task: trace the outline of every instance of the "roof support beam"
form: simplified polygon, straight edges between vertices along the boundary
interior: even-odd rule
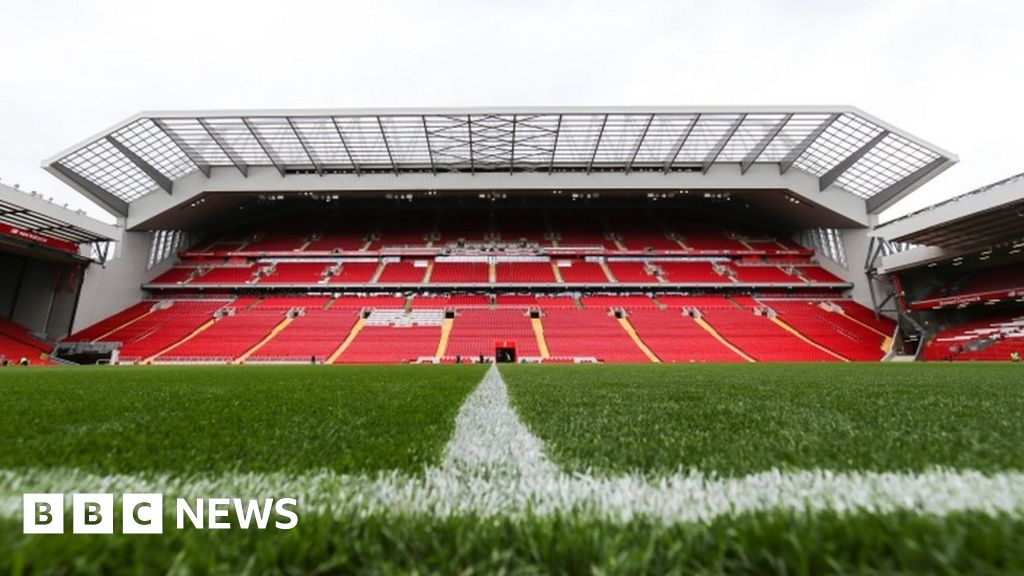
[[[172,141],[199,171],[203,173],[205,177],[209,178],[211,173],[211,168],[208,162],[205,161],[199,153],[173,130],[168,127],[161,119],[153,119],[154,124]]]
[[[560,135],[561,126],[563,118],[563,114],[559,114],[555,130],[555,135],[552,147],[551,157],[549,167],[548,173],[551,174],[553,173],[558,143]]]
[[[946,157],[940,156],[906,176],[901,180],[891,185],[865,201],[868,213],[873,214],[883,211],[902,197],[903,193],[925,178],[932,176],[933,172],[949,161]]]
[[[467,114],[467,125],[468,139],[469,151],[470,173],[475,175],[474,141],[473,143],[473,131],[472,116]]]
[[[242,160],[221,135],[203,118],[197,118],[198,123],[201,125],[214,142],[242,175],[247,178],[248,164]]]
[[[811,146],[833,123],[840,118],[841,114],[832,114],[808,135],[796,146],[789,151],[780,163],[780,174],[785,174],[793,165]]]
[[[432,174],[436,175],[436,169],[433,152],[432,145],[431,146],[429,131],[427,125],[426,116],[421,116],[421,119],[423,127],[425,140]]]
[[[637,140],[629,159],[625,167],[625,174],[629,174],[631,170],[632,166],[636,159],[648,132],[652,124],[656,114],[651,114],[646,123],[642,132]]]
[[[399,175],[398,168],[393,156],[392,151],[386,136],[380,116],[376,116],[376,121],[390,162],[395,176]]]
[[[509,170],[510,175],[514,173],[515,149],[516,138],[517,120],[517,115],[513,115],[512,123],[511,140],[510,154],[509,165],[510,163]]]
[[[792,118],[793,114],[784,114],[782,119],[776,124],[772,128],[751,150],[741,162],[741,174],[745,174],[775,139],[781,131]]]
[[[144,173],[169,195],[172,194],[173,186],[173,182],[159,170],[146,161],[131,150],[112,135],[107,135],[105,139],[127,159]]]
[[[841,176],[887,137],[891,133],[887,130],[881,130],[876,136],[856,150],[819,178],[819,190],[823,191],[838,180]]]
[[[70,182],[84,192],[93,200],[98,203],[103,205],[116,214],[127,217],[129,206],[127,202],[71,169],[64,166],[58,162],[55,162],[49,166],[59,173]]]
[[[322,165],[313,153],[311,148],[290,117],[286,117],[287,122],[307,157],[308,157],[318,175],[322,177],[324,173]]]
[[[354,169],[357,176],[361,176],[361,170],[359,166],[355,161],[342,130],[337,121],[337,118],[332,116],[331,119],[334,126],[347,156]]]
[[[672,149],[665,162],[663,168],[663,174],[667,174],[670,170],[701,117],[701,114],[696,114],[687,127],[680,135],[674,144]]]
[[[587,166],[587,174],[590,174],[597,156],[609,116],[609,114],[605,114],[600,127],[592,154]]]
[[[730,126],[704,160],[702,166],[701,174],[706,174],[710,169],[746,118],[748,114],[741,114]]]
[[[260,148],[277,170],[282,177],[286,177],[286,172],[284,166],[267,142],[265,142],[248,118],[242,116],[241,120]]]

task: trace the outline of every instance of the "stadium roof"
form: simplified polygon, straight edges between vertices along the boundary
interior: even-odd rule
[[[120,230],[110,225],[93,219],[80,212],[73,211],[55,204],[34,193],[28,193],[0,184],[0,225],[6,225],[18,230],[73,244],[83,244],[115,240],[120,238]]]
[[[246,176],[250,167],[275,167],[280,173],[355,174],[372,173],[579,172],[585,173],[647,171],[707,171],[718,164],[738,164],[744,174],[753,164],[776,164],[783,173],[793,168],[818,178],[821,191],[833,185],[866,201],[870,212],[886,206],[957,161],[956,156],[850,106],[813,107],[679,107],[424,109],[167,112],[142,112],[43,162],[45,169],[117,213],[127,214],[129,203],[160,190],[171,194],[176,181],[200,171],[208,177],[212,168],[226,166]]]
[[[1003,242],[1024,239],[1024,174],[1019,174],[968,192],[886,223],[877,228],[888,240],[965,251],[991,246]]]

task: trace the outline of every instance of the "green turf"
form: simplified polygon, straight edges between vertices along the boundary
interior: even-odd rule
[[[230,471],[295,471],[326,468],[343,473],[396,469],[414,473],[437,460],[454,427],[454,417],[464,399],[484,375],[483,368],[467,366],[411,366],[371,367],[297,366],[284,367],[154,367],[9,369],[0,374],[0,468],[77,468],[94,473],[167,472],[178,475]]]
[[[959,513],[941,519],[911,514],[761,512],[699,524],[618,523],[571,515],[541,519],[413,518],[354,514],[334,518],[300,511],[300,524],[294,531],[176,530],[170,517],[161,536],[25,536],[15,512],[0,520],[0,574],[211,574],[402,573],[621,574],[1024,573],[1024,517]],[[556,461],[570,469],[670,471],[692,467],[729,475],[774,467],[917,470],[938,465],[995,470],[1024,468],[1024,369],[1009,365],[690,365],[684,366],[503,366],[516,408]],[[462,401],[484,374],[478,367],[264,367],[248,366],[0,370],[0,468],[77,468],[93,473],[162,471],[178,475],[247,471],[288,473],[327,467],[343,473],[396,469],[413,474],[438,460]]]
[[[731,476],[774,468],[899,471],[944,466],[988,471],[1024,468],[1024,366],[1007,364],[975,365],[923,364],[761,364],[757,365],[519,366],[502,368],[515,407],[532,431],[543,439],[550,456],[566,468],[616,472],[634,470],[663,473],[692,468]]]
[[[436,521],[422,519],[305,517],[294,531],[170,531],[161,536],[21,536],[19,525],[0,523],[0,573],[94,574],[430,574],[781,574],[812,575],[838,573],[1003,574],[1024,572],[1024,522],[1019,518],[964,514],[938,519],[907,514],[863,515],[760,513],[714,521],[709,525],[664,525],[641,521],[619,524],[569,517],[517,521],[458,518]]]

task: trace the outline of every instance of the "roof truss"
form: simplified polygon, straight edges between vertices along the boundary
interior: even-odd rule
[[[168,113],[142,114],[49,160],[47,167],[75,186],[120,211],[137,198],[160,189],[170,194],[176,181],[198,170],[209,178],[212,167],[233,167],[246,177],[250,167],[274,167],[282,176],[314,169],[317,174],[429,172],[433,174],[459,172],[611,172],[697,170],[705,173],[718,164],[735,164],[744,175],[757,164],[777,165],[782,174],[794,168],[817,178],[821,189],[835,186],[881,207],[955,161],[955,156],[852,108],[708,108],[684,109],[575,109],[367,111]],[[121,131],[149,125],[154,133],[122,139]]]

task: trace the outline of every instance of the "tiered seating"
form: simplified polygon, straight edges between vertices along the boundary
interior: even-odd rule
[[[835,357],[806,343],[764,317],[753,314],[751,310],[739,309],[718,308],[701,310],[703,318],[725,339],[758,361],[781,362],[806,361],[838,361]]]
[[[323,362],[346,338],[357,318],[356,312],[351,309],[324,310],[307,308],[306,313],[297,317],[283,330],[253,354],[248,361],[255,362],[281,361],[286,362],[307,362],[315,358],[317,362]]]
[[[690,225],[685,228],[676,231],[682,237],[683,243],[692,250],[704,252],[737,252],[749,250],[745,245],[728,237],[720,230],[707,228],[694,227]]]
[[[328,206],[306,212],[282,211],[276,216],[229,232],[198,250],[182,252],[180,263],[153,282],[152,291],[181,296],[245,291],[248,295],[229,306],[236,312],[164,356],[212,359],[243,355],[293,309],[305,311],[245,361],[307,362],[312,355],[326,360],[353,327],[359,310],[369,317],[339,362],[406,361],[435,354],[445,309],[456,313],[445,361],[452,355],[493,354],[493,339],[516,339],[524,356],[538,355],[527,309],[540,310],[553,358],[596,357],[606,361],[650,361],[625,328],[607,311],[621,308],[650,347],[667,361],[735,360],[736,355],[680,311],[695,307],[757,359],[822,360],[822,351],[752,312],[761,304],[746,296],[715,295],[712,288],[743,283],[766,284],[755,291],[763,297],[769,288],[780,298],[796,293],[835,299],[837,291],[815,284],[839,280],[813,264],[812,253],[756,227],[737,225],[699,211],[634,209],[596,208],[530,209],[466,202],[443,211],[423,203],[366,206],[347,208]],[[157,311],[129,327],[123,324],[149,310],[149,304],[120,315],[84,334],[94,338],[113,330],[126,358],[145,359],[176,343],[208,319],[222,303],[188,312],[185,304],[175,304],[173,312]],[[892,331],[848,304],[857,321],[810,306],[790,309],[786,301],[779,312],[806,335],[853,359],[877,354],[880,332]],[[639,294],[659,286],[674,293],[656,296],[608,294],[618,288]],[[304,288],[307,293],[339,293],[340,297],[284,295]],[[561,284],[562,295],[538,295]],[[428,327],[415,318],[423,313],[434,319]],[[678,293],[699,290],[708,294],[690,297]],[[808,281],[786,271],[796,266]],[[520,295],[497,293],[514,288]]]
[[[515,263],[503,262],[496,264],[496,279],[498,283],[515,283],[519,284],[534,283],[555,283],[556,281],[550,262],[517,262]]]
[[[731,282],[728,276],[718,274],[714,269],[711,262],[681,262],[664,261],[655,263],[663,272],[665,279],[671,283],[703,283],[726,284]]]
[[[500,294],[495,297],[496,308],[503,308],[509,307],[513,308],[535,308],[540,307],[537,295],[522,295]]]
[[[712,308],[730,308],[734,309],[738,307],[733,301],[723,296],[712,295],[710,296],[696,296],[664,294],[658,294],[656,297],[659,303],[665,306],[678,309],[685,308],[714,309]]]
[[[618,250],[618,246],[612,240],[608,239],[602,226],[595,217],[577,213],[561,211],[549,213],[553,231],[559,236],[558,245],[564,247],[602,247],[608,250]]]
[[[244,284],[252,280],[256,268],[254,264],[247,266],[231,266],[215,267],[198,277],[193,279],[189,284],[196,285],[225,284]]]
[[[279,252],[298,251],[306,242],[305,238],[309,235],[310,231],[301,226],[292,226],[287,229],[270,231],[258,239],[251,242],[245,247],[245,252]]]
[[[565,283],[569,284],[592,283],[608,283],[609,281],[601,265],[595,262],[588,262],[580,260],[568,261],[570,265],[563,265],[558,267],[559,273]]]
[[[341,296],[332,301],[328,309],[335,309],[350,308],[354,309],[371,308],[400,309],[405,307],[406,298],[399,296],[380,296]]]
[[[737,280],[742,283],[775,283],[800,284],[802,281],[798,278],[789,274],[782,269],[776,266],[737,266],[733,268],[737,274]]]
[[[43,360],[43,355],[47,354],[53,349],[50,344],[31,335],[26,328],[7,319],[0,317],[0,356],[5,357],[10,363],[17,363],[23,357],[31,364],[49,363]]]
[[[99,322],[83,329],[65,338],[65,341],[74,342],[84,342],[93,341],[150,311],[155,302],[150,300],[146,300],[138,303]]]
[[[883,317],[876,318],[875,312],[868,308],[851,300],[829,300],[829,302],[839,307],[847,315],[862,323],[867,325],[884,334],[888,335],[892,335],[895,329],[895,322],[889,318]]]
[[[610,250],[618,250],[617,246],[613,240],[608,239],[602,231],[579,229],[564,229],[559,234],[558,246],[563,247],[598,247]]]
[[[393,230],[382,233],[380,238],[371,245],[371,248],[377,249],[412,247],[422,247],[427,245],[427,232],[423,230]]]
[[[229,362],[240,356],[254,346],[270,332],[273,328],[284,320],[284,314],[279,310],[249,310],[220,318],[210,327],[189,340],[159,356],[156,361],[182,360],[187,361],[220,361]]]
[[[628,319],[645,344],[664,362],[742,362],[744,359],[722,344],[701,327],[692,318],[683,315],[677,310],[660,310],[649,308],[630,308]]]
[[[631,310],[636,309],[657,307],[656,303],[647,296],[639,295],[635,296],[605,295],[598,295],[594,296],[584,296],[579,299],[586,309],[599,309],[606,310],[610,308],[628,308]]]
[[[540,356],[530,319],[520,310],[509,309],[489,310],[462,310],[455,318],[445,354],[447,356],[493,356],[495,349],[495,340],[512,340],[516,342],[518,356]]]
[[[345,213],[336,214],[334,219],[319,231],[313,235],[315,239],[311,241],[304,251],[313,252],[356,251],[362,249],[366,242],[365,237],[370,233],[373,226],[373,218],[354,218]]]
[[[620,233],[623,243],[628,250],[649,250],[680,251],[683,249],[679,243],[660,232],[638,229],[635,229]]]
[[[646,263],[639,261],[608,261],[607,265],[615,278],[620,283],[644,283],[648,284],[657,282],[657,279],[646,271]]]
[[[229,302],[225,301],[197,301],[176,301],[168,308],[159,310],[107,336],[103,340],[109,342],[121,342],[120,357],[123,362],[144,360],[177,342],[211,319],[214,312]]]
[[[339,273],[331,277],[328,282],[330,284],[368,284],[372,279],[377,269],[378,265],[377,261],[370,261],[366,262],[342,262]]]
[[[378,284],[398,283],[407,284],[416,284],[421,283],[427,270],[426,265],[418,265],[417,261],[409,260],[404,260],[397,262],[391,262],[386,265],[383,270],[377,281]]]
[[[606,362],[633,362],[646,363],[650,360],[633,342],[614,317],[603,310],[579,310],[559,308],[545,308],[542,320],[546,341],[551,355],[563,357],[593,357]]]
[[[430,284],[462,284],[489,283],[489,267],[487,263],[473,262],[435,262],[430,280]]]
[[[150,283],[159,284],[175,284],[184,282],[197,270],[193,267],[174,267],[153,279]]]
[[[479,307],[481,308],[490,307],[491,299],[489,296],[481,295],[454,295],[449,298],[451,305],[461,308],[470,308]]]
[[[442,296],[432,296],[418,295],[413,298],[411,306],[414,309],[418,309],[429,308],[433,309],[440,308],[488,308],[490,305],[490,298],[482,295],[464,295]]]
[[[314,284],[320,282],[323,278],[323,272],[331,263],[319,262],[304,262],[300,263],[277,263],[274,273],[259,280],[258,284]]]
[[[434,357],[440,338],[441,330],[440,326],[412,326],[404,327],[382,326],[365,326],[351,344],[338,359],[337,363],[402,363],[414,361],[419,357]]]
[[[844,283],[845,281],[822,268],[817,266],[801,266],[798,269],[803,276],[811,282],[830,283]]]
[[[847,319],[842,315],[825,311],[815,301],[797,301],[767,300],[762,302],[776,311],[781,319],[806,337],[848,359],[859,361],[879,361],[884,354],[881,349],[884,337],[875,332]]]
[[[536,298],[537,304],[540,308],[545,310],[559,308],[577,308],[576,300],[568,296],[560,296],[538,295]]]
[[[946,360],[1008,360],[1011,352],[1017,351],[1024,354],[1024,342],[1019,335],[1024,334],[1024,314],[1018,311],[1001,313],[948,328],[937,333],[927,344],[922,353],[922,358],[929,361]]]
[[[959,355],[954,359],[964,361],[1007,361],[1011,359],[1011,354],[1015,352],[1024,356],[1024,332],[1019,331],[1003,334],[1000,338],[986,348],[977,350],[967,351]]]
[[[327,296],[269,296],[255,302],[253,302],[255,308],[264,309],[280,309],[287,310],[293,308],[301,308],[309,310],[323,309],[331,299]],[[244,302],[239,299],[232,303],[232,308],[241,309]]]
[[[365,243],[363,234],[351,232],[333,232],[327,231],[318,238],[310,243],[305,250],[305,252],[338,252],[357,251],[361,249]]]

